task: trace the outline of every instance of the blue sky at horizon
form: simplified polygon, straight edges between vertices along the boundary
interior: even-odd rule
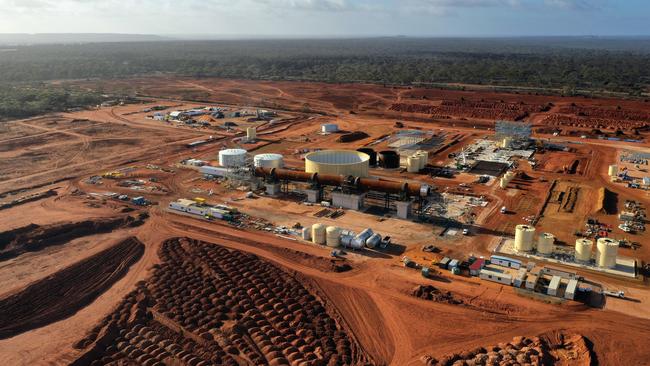
[[[433,36],[517,36],[540,35],[650,35],[650,1],[643,0],[374,0],[113,0],[0,0],[0,33],[113,33],[245,35],[274,36],[369,36],[384,35]]]

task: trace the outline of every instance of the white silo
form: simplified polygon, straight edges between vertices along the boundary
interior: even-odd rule
[[[316,244],[320,244],[322,245],[326,243],[326,226],[322,224],[318,223],[313,225],[312,226],[312,233],[311,231],[312,242]]]
[[[577,262],[588,263],[591,259],[591,254],[593,245],[593,241],[588,239],[582,238],[576,239],[575,248],[575,259]]]
[[[271,153],[266,153],[262,154],[254,155],[253,161],[254,167],[271,168],[282,168],[284,165],[283,159],[283,155],[279,154]]]
[[[535,231],[534,227],[527,225],[517,225],[515,229],[515,250],[519,252],[529,252],[533,250],[533,244]]]
[[[614,268],[616,265],[617,254],[618,248],[618,242],[610,238],[599,238],[597,241],[596,262],[597,266],[603,268]]]
[[[428,163],[428,153],[429,152],[420,150],[416,154],[419,158],[420,165],[420,169],[424,169]]]
[[[311,239],[311,227],[304,227],[302,230],[302,239],[308,241],[312,240]]]
[[[326,245],[329,247],[339,247],[340,245],[341,234],[341,230],[339,227],[333,226],[329,226],[326,230]]]
[[[618,173],[618,166],[616,165],[609,165],[608,170],[608,175],[611,177],[616,177]]]
[[[227,149],[219,151],[219,164],[223,167],[236,167],[243,166],[246,161],[246,154],[247,154],[246,150],[240,149]]]
[[[537,252],[539,254],[545,255],[549,255],[552,254],[553,250],[553,246],[555,238],[553,234],[549,233],[541,233],[538,239]]]
[[[419,172],[420,168],[420,162],[418,157],[414,155],[407,157],[407,165],[406,163],[407,168],[407,172],[412,173],[414,173]]]
[[[256,128],[254,127],[249,127],[246,129],[247,135],[247,141],[252,141],[256,140]]]

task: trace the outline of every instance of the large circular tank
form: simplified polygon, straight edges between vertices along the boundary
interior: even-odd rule
[[[618,247],[618,242],[610,238],[599,238],[597,241],[596,262],[597,266],[603,268],[613,268],[616,266],[616,262]]]
[[[541,233],[538,239],[537,252],[538,253],[544,255],[548,255],[552,253],[553,251],[553,246],[555,238],[553,234],[549,233]]]
[[[341,230],[339,227],[333,226],[329,226],[326,230],[326,245],[329,247],[339,247],[340,245],[341,234]]]
[[[616,177],[618,173],[618,166],[616,165],[610,165],[608,169],[608,175],[611,177]]]
[[[370,156],[367,154],[352,150],[325,150],[310,153],[305,156],[305,171],[308,173],[316,173],[328,175],[340,175],[360,177],[368,177]]]
[[[517,225],[515,229],[515,250],[519,252],[528,252],[532,251],[533,247],[533,243],[535,231],[534,227],[527,225]]]
[[[321,245],[326,243],[326,226],[322,224],[318,223],[313,225],[312,226],[312,233],[311,231],[312,242],[316,244],[321,244]]]
[[[590,261],[591,257],[591,253],[593,245],[593,241],[583,238],[578,238],[575,243],[575,261],[586,263]]]
[[[252,141],[256,139],[256,128],[254,127],[249,127],[246,129],[247,135],[247,139],[248,141]]]
[[[398,153],[394,151],[389,150],[379,152],[379,165],[384,168],[389,169],[395,169],[399,168],[400,162],[400,158]]]
[[[246,160],[246,154],[247,154],[246,150],[240,149],[227,149],[219,151],[219,164],[223,167],[235,167],[244,165]]]
[[[373,167],[377,165],[377,153],[371,148],[361,148],[356,151],[367,154],[370,157],[369,164],[372,168]]]
[[[328,123],[326,124],[322,124],[321,127],[321,132],[324,133],[330,133],[337,132],[338,130],[338,125],[332,123]]]
[[[255,167],[270,168],[281,168],[284,166],[283,157],[281,154],[267,153],[262,154],[254,155],[253,162]]]
[[[407,168],[407,172],[412,173],[414,173],[419,172],[420,168],[420,161],[418,156],[414,155],[407,157],[407,162],[406,166]]]

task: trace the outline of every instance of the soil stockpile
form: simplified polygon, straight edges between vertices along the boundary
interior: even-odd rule
[[[72,364],[79,365],[113,363],[117,364],[232,365],[268,365],[309,364],[334,365],[363,363],[368,360],[354,340],[328,312],[323,303],[292,275],[254,255],[186,238],[176,238],[164,241],[159,253],[162,263],[156,266],[153,275],[123,300],[116,310],[75,346],[86,351]]]
[[[41,327],[67,317],[71,315],[91,302],[109,288],[124,275],[128,272],[129,267],[138,261],[144,252],[144,245],[134,237],[125,240],[105,250],[32,284],[23,290],[4,299],[0,300],[0,339],[11,337],[22,332]]]
[[[37,251],[49,246],[56,245],[81,237],[89,235],[109,232],[118,228],[140,226],[144,221],[147,215],[141,215],[137,217],[125,216],[113,218],[94,220],[89,220],[71,223],[55,224],[42,226],[33,224],[0,233],[0,261],[13,258],[27,252],[32,252]]]

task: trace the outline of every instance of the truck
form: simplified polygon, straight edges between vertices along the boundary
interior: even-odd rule
[[[625,298],[625,293],[624,291],[610,290],[603,290],[603,294],[607,296],[621,298],[621,299]]]

